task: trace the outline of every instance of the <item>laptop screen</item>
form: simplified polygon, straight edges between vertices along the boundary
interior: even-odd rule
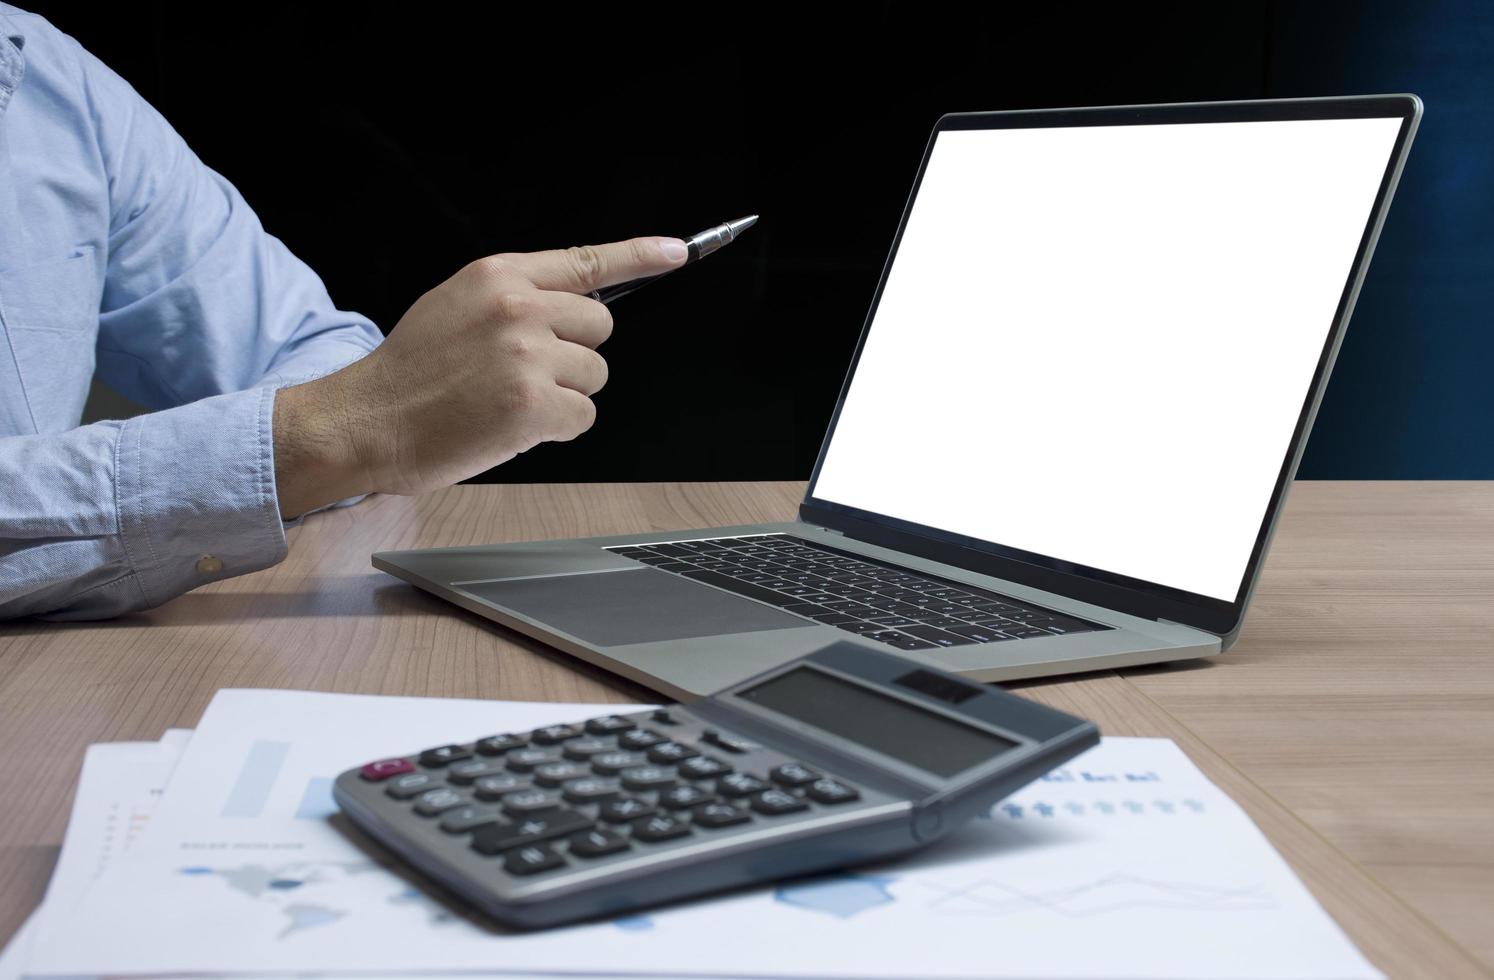
[[[947,130],[937,135],[810,494],[811,498],[1219,600],[1235,601],[1402,125],[1399,117]]]

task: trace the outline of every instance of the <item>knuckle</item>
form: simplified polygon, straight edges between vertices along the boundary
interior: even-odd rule
[[[504,290],[496,293],[492,301],[494,313],[503,321],[517,321],[526,319],[533,314],[536,308],[536,299],[528,293],[517,290]]]
[[[578,278],[587,282],[593,281],[600,276],[603,268],[603,260],[599,249],[590,245],[584,245],[567,248],[567,255]]]
[[[505,393],[505,407],[510,413],[518,415],[530,415],[538,408],[542,396],[540,384],[530,376],[519,376],[508,387]]]
[[[467,266],[475,275],[484,280],[495,280],[505,278],[511,270],[510,262],[505,255],[490,255],[475,260]]]
[[[503,336],[501,342],[502,353],[509,359],[513,361],[527,361],[532,359],[537,355],[539,346],[534,337],[523,331],[506,331]]]

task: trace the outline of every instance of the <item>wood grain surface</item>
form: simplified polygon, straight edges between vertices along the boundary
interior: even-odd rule
[[[1295,488],[1238,646],[1214,661],[1022,683],[1018,693],[1093,719],[1109,734],[1169,736],[1252,816],[1364,953],[1392,976],[1490,977],[1494,959],[1494,483],[1299,483]],[[0,938],[9,937],[40,898],[55,860],[84,747],[95,741],[158,738],[166,727],[192,727],[217,688],[282,687],[340,692],[540,700],[627,702],[652,699],[645,691],[443,603],[370,568],[374,550],[636,532],[791,519],[804,487],[799,483],[701,484],[467,486],[415,499],[375,497],[351,509],[316,515],[289,532],[290,558],[278,567],[201,589],[154,611],[100,624],[0,623]]]

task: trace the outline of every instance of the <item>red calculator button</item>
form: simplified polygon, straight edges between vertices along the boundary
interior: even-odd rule
[[[398,775],[415,771],[416,766],[408,760],[401,758],[391,758],[368,763],[362,767],[361,774],[364,779],[370,781],[380,781]]]

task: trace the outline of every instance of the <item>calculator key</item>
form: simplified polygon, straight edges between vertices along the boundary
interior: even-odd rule
[[[428,767],[443,767],[453,762],[457,762],[469,758],[473,755],[473,746],[452,744],[429,749],[422,752],[419,757],[420,765]]]
[[[592,737],[586,737],[569,741],[563,745],[563,753],[566,758],[578,761],[587,761],[593,756],[613,750],[614,746],[608,740]]]
[[[581,728],[573,725],[550,725],[535,730],[530,736],[535,745],[550,745],[559,744],[572,738],[580,737],[583,733]]]
[[[666,742],[650,748],[647,753],[649,761],[660,764],[676,764],[699,754],[696,750],[682,744],[671,742]]]
[[[466,833],[484,825],[497,823],[499,816],[497,808],[468,804],[446,811],[439,823],[440,830],[453,834]]]
[[[527,780],[511,774],[501,774],[477,779],[473,784],[476,797],[481,800],[490,801],[495,801],[506,795],[519,789],[528,787]]]
[[[611,830],[604,828],[594,828],[572,835],[568,840],[569,852],[572,856],[588,858],[604,856],[627,850],[631,845],[627,838]]]
[[[508,769],[517,772],[527,773],[531,772],[538,766],[558,760],[552,752],[541,749],[526,748],[513,751],[506,756]]]
[[[568,835],[589,828],[592,824],[591,818],[574,811],[556,811],[551,813],[531,815],[510,823],[494,824],[478,828],[473,834],[471,846],[480,853],[491,856],[506,850]]]
[[[759,813],[767,815],[780,815],[800,811],[808,808],[808,804],[798,797],[781,789],[769,789],[753,796],[751,804],[752,809]]]
[[[618,715],[609,715],[591,719],[584,724],[587,732],[593,735],[613,735],[628,731],[637,726],[633,721]]]
[[[629,797],[611,801],[602,805],[599,811],[599,818],[604,821],[612,823],[624,823],[653,813],[655,809],[654,805],[641,799]]]
[[[810,784],[807,789],[808,796],[817,802],[824,804],[835,804],[849,802],[859,799],[859,792],[853,788],[833,779],[827,778],[821,778]]]
[[[745,810],[726,802],[715,802],[705,804],[694,810],[693,823],[698,826],[713,829],[741,824],[751,820],[751,815]]]
[[[439,774],[416,772],[395,777],[388,782],[385,793],[394,799],[408,800],[422,793],[440,787],[442,782]]]
[[[655,814],[632,822],[632,836],[637,840],[647,842],[658,842],[686,836],[691,832],[688,824],[666,814]]]
[[[449,782],[458,785],[469,785],[482,778],[499,775],[505,773],[505,766],[502,761],[489,759],[476,758],[452,764],[447,768],[446,775]]]
[[[673,716],[667,708],[657,708],[651,714],[651,720],[657,723],[670,725],[679,724]]]
[[[625,752],[609,752],[592,757],[590,761],[592,770],[600,775],[615,775],[625,769],[635,767],[645,762],[642,757],[633,753]]]
[[[650,730],[638,729],[623,733],[618,738],[619,747],[625,749],[644,749],[669,740],[666,737]]]
[[[501,800],[505,812],[516,817],[557,809],[561,802],[559,794],[533,789],[513,792],[505,795]]]
[[[820,774],[796,762],[789,762],[775,768],[769,773],[769,777],[773,782],[782,786],[795,787],[803,786],[820,778]]]
[[[542,786],[556,787],[569,780],[588,775],[590,771],[584,764],[568,761],[557,761],[546,763],[536,767],[533,774],[536,783]]]
[[[504,859],[504,870],[513,875],[528,875],[556,869],[566,865],[565,859],[550,847],[542,845],[532,845],[513,850]]]
[[[567,781],[562,787],[564,800],[574,804],[604,803],[620,796],[619,784],[617,780],[588,776]]]
[[[524,747],[529,743],[525,737],[514,734],[500,734],[481,739],[474,745],[478,754],[488,756],[500,755],[511,750]]]
[[[393,758],[371,762],[363,766],[360,772],[363,779],[373,782],[381,781],[394,776],[415,771],[415,765],[408,760],[401,758]]]
[[[447,787],[442,787],[437,789],[429,790],[417,798],[414,807],[414,812],[421,816],[430,817],[437,816],[446,811],[469,802],[465,796]]]
[[[684,778],[696,780],[712,778],[733,771],[731,766],[717,759],[707,756],[696,756],[679,764],[678,771]]]
[[[738,797],[745,796],[768,789],[769,784],[758,778],[745,773],[730,773],[717,780],[717,791],[722,795],[728,797]]]
[[[662,790],[674,785],[676,781],[675,773],[669,767],[645,765],[623,770],[620,775],[624,786],[629,789],[637,791]]]
[[[659,805],[669,809],[688,809],[715,799],[714,794],[691,785],[679,785],[659,793]]]
[[[736,754],[742,754],[760,746],[743,739],[727,735],[713,729],[705,729],[701,736],[701,741]]]

